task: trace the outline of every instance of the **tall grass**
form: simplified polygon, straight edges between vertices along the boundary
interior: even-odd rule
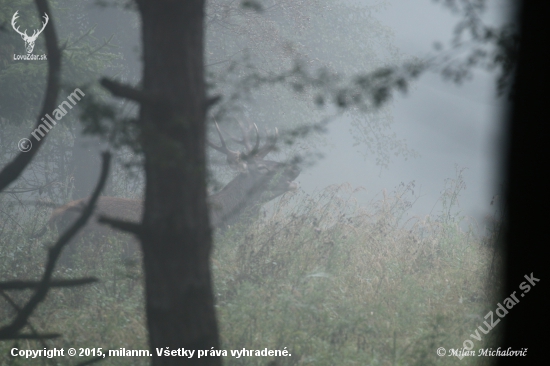
[[[498,276],[488,276],[494,253],[492,247],[465,227],[462,217],[450,206],[433,216],[407,217],[411,203],[405,199],[415,186],[406,184],[365,208],[354,200],[355,192],[347,185],[330,187],[312,197],[303,193],[286,195],[258,220],[239,224],[217,233],[212,265],[223,349],[288,349],[292,356],[276,358],[262,357],[224,358],[226,365],[373,365],[488,364],[489,358],[465,357],[461,362],[455,357],[438,357],[435,350],[439,347],[459,349],[472,332],[483,323],[483,316],[496,305],[499,286]],[[99,249],[101,253],[87,253],[77,270],[66,271],[66,275],[98,275],[103,282],[86,288],[54,291],[32,320],[33,325],[40,330],[63,332],[63,339],[46,342],[51,347],[89,347],[147,349],[141,286],[136,268],[121,263],[116,242]],[[14,256],[19,245],[28,248],[34,244],[22,235],[4,235],[0,267],[2,280],[11,277],[36,278],[38,265],[45,258],[39,245]],[[498,326],[474,345],[476,349],[498,345]],[[111,358],[104,363],[113,365],[146,364],[148,359]],[[1,363],[28,364],[28,360],[10,359],[6,356],[12,344],[0,344]],[[0,317],[5,320],[12,312],[5,303],[0,306]],[[41,349],[40,343],[19,342],[19,348]],[[454,197],[461,185],[456,184],[444,192]],[[23,266],[25,270],[13,271],[13,263]],[[61,364],[72,364],[70,359],[56,359]],[[25,294],[17,294],[17,301],[22,302]],[[493,270],[498,269],[500,261],[498,255]],[[103,261],[90,261],[101,254]]]
[[[224,234],[217,245],[213,263],[224,347],[228,349],[289,348],[293,357],[276,360],[281,365],[364,365],[455,364],[458,358],[438,357],[435,352],[438,347],[461,348],[464,340],[482,323],[481,317],[493,306],[495,293],[486,282],[488,267],[494,253],[469,231],[462,230],[460,223],[450,219],[449,210],[445,212],[446,221],[435,221],[429,217],[404,220],[404,212],[409,206],[403,199],[403,192],[388,196],[367,209],[360,207],[353,201],[353,193],[348,186],[333,186],[314,197],[301,194],[286,197],[280,202],[273,215],[248,227],[236,227]],[[227,365],[266,365],[265,359],[228,359]],[[476,349],[493,342],[498,333],[494,330]],[[481,360],[473,359],[469,361],[476,364]]]

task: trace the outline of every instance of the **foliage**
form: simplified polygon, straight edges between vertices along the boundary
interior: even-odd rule
[[[228,349],[256,349],[289,347],[293,354],[292,360],[278,359],[279,364],[312,364],[319,365],[350,364],[431,364],[437,360],[436,347],[461,348],[464,336],[480,322],[479,318],[471,318],[470,314],[485,314],[483,309],[493,302],[494,292],[487,292],[484,281],[492,253],[470,233],[462,231],[457,221],[442,222],[426,218],[400,219],[407,204],[404,195],[412,186],[375,202],[368,211],[355,204],[349,186],[333,186],[314,197],[302,196],[286,197],[268,218],[247,229],[244,239],[241,226],[225,234],[214,256],[214,271],[218,279],[216,287],[224,347]],[[228,364],[251,365],[261,364],[260,360],[250,358],[243,360],[229,360]],[[456,364],[458,360],[444,359],[443,363]],[[484,340],[490,343],[494,338]]]
[[[390,67],[395,73],[374,73],[379,69],[398,64],[403,58],[394,47],[391,30],[380,23],[375,14],[388,4],[384,1],[374,1],[357,5],[327,0],[286,1],[262,1],[263,12],[243,11],[236,3],[210,2],[208,6],[206,52],[210,93],[224,97],[211,111],[211,117],[231,130],[236,127],[235,120],[247,118],[263,127],[278,127],[282,135],[288,137],[289,144],[281,149],[289,160],[296,154],[311,155],[314,148],[326,145],[323,134],[314,128],[321,121],[339,122],[336,117],[344,116],[353,119],[351,134],[357,142],[358,149],[363,155],[376,159],[377,164],[387,167],[395,154],[406,157],[416,155],[405,143],[391,132],[392,116],[388,104],[392,90],[396,88],[404,90],[409,80],[404,78],[413,62],[408,62],[406,67]],[[296,144],[291,135],[298,129],[306,132]],[[333,105],[338,111],[333,113]]]
[[[285,196],[253,223],[243,222],[218,233],[213,262],[216,301],[221,329],[222,349],[288,349],[293,356],[276,359],[249,357],[224,359],[227,365],[263,365],[271,361],[278,365],[309,364],[321,365],[348,364],[459,364],[455,357],[438,358],[434,352],[438,347],[461,348],[463,342],[483,321],[483,317],[498,301],[500,283],[487,280],[494,250],[470,230],[464,230],[460,216],[447,214],[447,207],[433,217],[409,217],[407,211],[414,202],[414,184],[402,184],[392,193],[383,193],[381,199],[362,208],[354,199],[359,192],[346,185],[330,187],[314,195],[299,193]],[[59,276],[98,276],[103,281],[87,288],[56,291],[32,319],[34,327],[64,332],[64,339],[47,341],[48,347],[93,347],[139,349],[147,349],[140,271],[133,263],[123,263],[120,239],[110,238],[100,247],[83,246],[79,261],[73,269],[60,270]],[[5,252],[0,264],[0,278],[36,278],[44,259],[43,245],[53,237],[40,242],[30,241],[25,233],[33,230],[37,221],[44,220],[45,209],[32,211],[16,209],[0,219]],[[147,364],[149,359],[119,358],[105,359],[105,365]],[[499,331],[498,326],[479,343],[479,348],[498,343]],[[489,360],[471,356],[460,363],[483,365]],[[12,313],[6,303],[0,302],[1,318],[6,319]],[[43,346],[30,342],[17,347],[35,349]],[[1,354],[8,355],[9,344],[3,344]],[[449,187],[461,187],[461,182],[449,182]],[[439,217],[449,217],[444,223]],[[501,262],[497,254],[497,269]]]
[[[454,36],[451,42],[450,50],[441,51],[433,65],[439,69],[444,77],[458,83],[472,77],[472,72],[475,67],[480,67],[490,70],[497,70],[498,76],[496,87],[499,95],[507,94],[511,97],[513,77],[519,48],[519,33],[514,18],[510,19],[505,23],[497,26],[486,24],[481,17],[486,8],[487,0],[432,0],[435,2],[439,2],[459,16],[459,22],[455,25]],[[506,6],[513,7],[513,2],[506,2]],[[437,48],[443,48],[439,43]]]
[[[460,187],[458,183],[445,197],[446,210],[436,220],[415,218],[403,222],[406,203],[401,192],[372,205],[373,211],[358,207],[342,188],[333,187],[314,197],[288,196],[254,225],[241,224],[221,234],[214,260],[218,306],[225,349],[254,348],[290,348],[293,358],[276,360],[281,364],[322,364],[361,363],[427,364],[435,362],[434,345],[460,348],[462,339],[479,322],[469,314],[484,314],[494,303],[494,290],[482,280],[487,273],[490,253],[472,233],[461,229],[459,215],[451,214]],[[249,62],[243,57],[235,61],[229,51],[244,52],[240,43],[221,49],[228,59],[213,61],[230,65],[210,78],[211,89],[227,96],[211,113],[227,120],[247,113],[263,121],[265,127],[281,120],[290,136],[314,118],[293,114],[295,103],[322,106],[329,100],[343,110],[371,111],[390,99],[392,89],[406,90],[407,83],[426,68],[422,63],[405,63],[403,67],[389,67],[375,70],[380,64],[358,65],[364,73],[352,77],[334,72],[333,66],[316,62],[316,53],[286,40],[286,33],[264,42],[266,35],[286,28],[276,12],[271,18],[247,18],[263,15],[271,8],[265,7],[262,12],[238,13],[224,6],[220,22],[238,19],[237,32],[251,19],[259,29],[247,29],[245,34],[262,47]],[[62,293],[39,311],[33,321],[39,326],[62,330],[67,338],[49,343],[60,348],[81,340],[82,347],[147,348],[140,288],[134,267],[123,265],[117,239],[109,239],[103,247],[83,247],[83,256],[77,270],[65,270],[65,274],[94,275],[104,279],[103,284]],[[0,268],[2,278],[35,278],[44,260],[44,250],[28,238],[46,216],[44,209],[30,211],[16,205],[16,192],[8,196],[0,196],[3,251]],[[22,83],[2,116],[1,157],[5,162],[14,154],[6,149],[6,141],[16,141],[37,113],[24,106],[38,105],[40,88],[30,90],[29,85],[44,72],[38,64],[10,64],[1,59],[0,80],[7,85]],[[36,168],[19,182],[15,189],[32,188],[48,193],[48,202],[70,197],[70,146],[75,134],[74,120],[52,132],[53,141]],[[65,53],[66,85],[89,81],[115,57],[111,54],[99,52],[108,42],[80,47],[68,38]],[[381,143],[371,131],[384,131],[384,122],[370,114],[363,125],[359,119],[355,126],[361,129],[372,152],[379,153],[388,149],[408,154],[405,145],[389,136],[390,143]],[[307,27],[309,19],[296,17],[295,22],[308,38],[319,29],[315,26]],[[288,2],[289,10],[294,6],[314,6],[319,2]],[[252,105],[240,106],[245,97],[265,108],[261,111]],[[337,43],[343,30],[336,26],[330,41]],[[320,22],[323,13],[342,10],[325,5],[320,8]],[[0,308],[3,320],[13,314],[5,304]],[[241,359],[238,364],[256,364],[263,359]],[[112,364],[145,360],[111,359]],[[96,121],[112,116],[105,108]],[[105,125],[97,125],[94,132],[109,131]],[[495,342],[496,333],[491,333],[485,344]],[[75,37],[79,43],[87,38],[85,32]],[[278,92],[288,87],[299,95]],[[372,49],[366,42],[357,52]],[[492,41],[500,37],[492,35],[481,39]],[[274,48],[276,57],[264,58]],[[242,90],[226,92],[231,85]],[[298,54],[301,62],[291,64]],[[131,139],[119,139],[122,146]],[[30,344],[28,348],[40,348],[39,344]],[[337,23],[350,20],[336,17]],[[287,51],[284,62],[278,57]],[[264,66],[275,66],[265,73]],[[9,19],[2,13],[1,23]],[[387,165],[387,157],[378,162]],[[45,177],[47,186],[39,185]]]
[[[13,54],[24,52],[22,39],[10,28],[5,32],[0,33],[3,45],[0,54],[0,81],[4,87],[0,92],[1,105],[0,110],[0,165],[4,166],[9,161],[18,153],[17,141],[28,136],[35,123],[44,93],[47,64],[43,61],[13,61]],[[94,27],[88,27],[77,14],[81,11],[84,4],[59,0],[51,2],[52,12],[49,20],[56,23],[63,55],[63,60],[61,77],[62,85],[61,98],[65,99],[78,85],[86,94],[85,101],[93,92],[98,98],[105,95],[94,83],[97,75],[108,71],[120,71],[124,69],[118,62],[120,57],[109,39],[100,40],[94,37]],[[77,108],[66,115],[48,134],[48,139],[44,145],[42,153],[36,157],[20,180],[11,187],[12,197],[20,202],[39,199],[48,202],[63,202],[70,198],[73,190],[75,165],[74,152],[74,141],[79,133],[78,108],[83,107],[79,104]],[[0,23],[10,24],[14,13],[17,9],[21,17],[17,20],[22,29],[33,29],[37,26],[27,20],[37,21],[36,8],[31,0],[16,3],[1,1]],[[38,37],[34,53],[39,54],[44,53],[44,37]]]
[[[322,100],[338,106],[337,117],[345,114],[353,118],[352,133],[358,150],[365,155],[374,156],[378,165],[389,166],[394,155],[416,156],[404,141],[391,132],[391,111],[386,106],[393,88],[405,89],[408,82],[406,76],[419,73],[413,62],[402,68],[386,68],[384,72],[374,70],[399,58],[399,53],[392,47],[391,32],[376,19],[375,13],[383,7],[383,2],[357,6],[326,0],[266,1],[261,3],[263,11],[249,10],[251,3],[213,1],[208,3],[206,22],[206,55],[209,95],[222,97],[210,110],[210,122],[216,121],[225,129],[237,136],[239,129],[237,120],[247,119],[257,124],[261,131],[278,127],[280,135],[286,144],[279,146],[282,155],[278,160],[315,160],[317,155],[310,150],[322,143],[322,126],[335,119],[329,108],[319,108]],[[136,136],[140,133],[134,117],[118,111],[117,107],[92,96],[83,103],[85,108],[82,118],[86,132],[101,135],[116,149],[130,148],[131,153],[138,157],[141,152]],[[232,173],[221,167],[219,156],[214,151],[209,158],[211,183],[216,187]],[[213,122],[209,124],[209,134],[212,140],[216,134]],[[326,27],[327,16],[331,18],[331,28]]]

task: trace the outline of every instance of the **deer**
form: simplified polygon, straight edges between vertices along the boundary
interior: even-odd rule
[[[294,180],[300,175],[300,170],[296,164],[276,162],[264,158],[275,149],[278,137],[278,129],[272,136],[268,136],[264,145],[260,147],[260,135],[256,124],[249,123],[248,127],[239,121],[242,138],[237,138],[224,131],[234,143],[242,145],[245,151],[231,150],[223,136],[222,131],[216,122],[215,126],[221,144],[217,145],[206,139],[207,145],[226,156],[227,164],[238,174],[220,190],[208,197],[211,225],[213,229],[226,229],[244,217],[257,217],[262,205],[284,194],[298,189],[298,185]],[[61,256],[60,264],[71,267],[71,259],[66,259],[76,252],[74,242],[81,239],[88,240],[93,244],[103,241],[108,237],[116,234],[113,229],[96,221],[102,216],[136,223],[140,221],[143,209],[143,200],[103,196],[98,199],[95,212],[89,222],[67,248],[68,255]],[[72,201],[54,210],[45,226],[34,237],[40,237],[50,228],[61,232],[76,220],[89,198]],[[141,251],[136,238],[124,240],[123,252],[125,259],[134,258]],[[255,134],[255,142],[252,146],[250,136]]]
[[[13,15],[11,24],[13,29],[19,34],[20,34],[25,43],[25,47],[28,54],[32,53],[34,48],[36,39],[42,32],[45,28],[48,23],[49,19],[48,15],[44,12],[44,20],[42,23],[42,28],[39,30],[34,30],[32,35],[30,36],[27,35],[27,29],[23,32],[19,31],[19,26],[16,27],[16,21],[19,16],[17,10]]]

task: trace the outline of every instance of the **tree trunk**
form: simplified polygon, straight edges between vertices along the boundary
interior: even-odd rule
[[[193,358],[157,356],[157,348],[203,350],[220,349],[209,265],[209,258],[212,246],[206,199],[205,158],[205,90],[203,63],[203,32],[204,0],[171,1],[167,0],[143,0],[138,2],[143,24],[143,48],[144,66],[143,89],[148,101],[142,102],[140,114],[141,140],[145,156],[146,187],[141,239],[143,248],[146,292],[146,312],[154,365],[221,365],[220,357],[205,357],[198,359],[196,351]]]

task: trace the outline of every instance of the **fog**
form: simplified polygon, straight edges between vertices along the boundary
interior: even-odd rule
[[[305,169],[297,180],[304,191],[312,193],[334,184],[350,183],[354,187],[362,187],[366,190],[356,196],[364,205],[381,196],[383,190],[390,192],[401,183],[415,182],[415,203],[408,215],[422,216],[435,213],[440,207],[439,199],[446,180],[456,178],[457,170],[464,169],[463,174],[466,186],[459,199],[461,213],[471,219],[470,223],[478,226],[482,235],[484,216],[495,214],[495,207],[490,204],[494,195],[499,194],[502,183],[499,172],[503,121],[501,112],[506,103],[506,99],[496,95],[496,74],[479,68],[473,70],[474,77],[458,85],[442,78],[437,72],[429,72],[411,83],[408,94],[395,93],[388,106],[393,120],[391,130],[398,139],[404,139],[409,147],[420,155],[406,159],[401,156],[393,157],[387,168],[376,164],[376,157],[363,146],[353,146],[350,122],[345,116],[334,120],[328,125],[325,138],[327,143],[316,146],[315,152],[320,152],[323,157]],[[435,55],[434,42],[448,47],[458,18],[447,8],[428,0],[414,2],[390,1],[370,15],[392,31],[391,46],[398,50],[400,59],[415,57],[422,59]],[[112,19],[122,15],[89,5],[88,9],[91,19],[104,21],[96,31],[98,39],[109,37],[110,32],[116,32],[116,42],[122,46],[127,66],[133,73],[126,76],[136,81],[139,70],[139,47],[136,29],[120,29]],[[500,2],[490,0],[483,19],[491,24],[500,24],[507,19],[509,9]],[[330,49],[317,50],[321,64],[331,61]],[[260,105],[248,106],[252,111],[265,110],[267,106],[260,101]],[[383,55],[387,52],[387,47],[373,50]],[[346,54],[337,57],[353,63]],[[295,113],[310,113],[309,108]],[[348,3],[362,6],[362,1]],[[274,127],[279,127],[276,122],[268,122]]]
[[[354,148],[349,131],[349,122],[344,119],[330,125],[327,138],[333,146],[323,151],[325,157],[314,167],[303,173],[299,180],[305,190],[321,189],[324,185],[348,182],[355,187],[361,186],[366,188],[366,193],[363,197],[365,203],[381,195],[382,189],[390,192],[402,182],[415,181],[418,199],[409,214],[422,216],[435,213],[441,207],[438,201],[446,179],[456,177],[456,168],[465,168],[464,177],[466,188],[459,199],[461,213],[477,222],[483,230],[483,217],[495,213],[495,207],[490,204],[494,195],[499,194],[502,182],[500,174],[502,133],[504,124],[502,110],[507,100],[497,95],[495,74],[479,69],[474,72],[473,78],[458,85],[434,73],[427,73],[414,83],[406,95],[396,93],[391,105],[394,118],[393,131],[401,138],[405,138],[410,148],[416,150],[421,156],[405,160],[397,156],[387,169],[378,167],[372,157],[364,158],[360,146]],[[384,24],[390,26],[394,33],[395,46],[405,55],[423,58],[433,54],[433,43],[449,44],[457,20],[450,11],[431,1],[392,1],[386,9],[380,11],[376,16]],[[501,2],[489,2],[485,19],[494,24],[499,24],[507,17],[506,8]]]
[[[16,10],[21,16],[17,24],[32,30],[39,21],[33,3],[15,4],[0,10],[0,79],[7,87],[0,89],[0,161],[3,168],[30,151],[32,144],[16,144],[43,127],[42,140],[35,141],[32,161],[18,160],[20,173],[0,195],[0,283],[8,291],[26,289],[39,294],[30,300],[25,295],[0,298],[0,317],[14,324],[0,327],[0,335],[8,339],[29,338],[26,348],[94,347],[92,351],[109,349],[121,364],[157,364],[177,346],[208,353],[214,365],[227,365],[455,364],[450,355],[462,358],[462,351],[501,346],[501,333],[482,326],[503,286],[499,276],[503,260],[497,244],[502,230],[497,196],[501,192],[505,117],[508,100],[497,93],[497,74],[481,66],[469,68],[472,77],[459,83],[443,78],[442,54],[465,58],[473,49],[467,41],[461,53],[452,48],[453,30],[461,18],[440,3],[428,0],[403,1],[265,0],[260,12],[251,1],[211,0],[202,15],[202,2],[164,2],[142,1],[153,13],[117,0],[104,7],[94,0],[75,2],[59,0],[51,11],[63,51],[58,101],[48,97],[56,88],[46,62],[14,57],[25,52],[23,40],[9,25]],[[498,0],[491,0],[482,18],[487,24],[500,25],[507,22],[510,9]],[[37,119],[43,106],[60,122],[44,128]],[[35,55],[53,51],[38,33]],[[0,364],[8,363],[9,350],[0,342]],[[50,279],[80,279],[59,282],[52,297]],[[79,87],[83,90],[76,102],[69,98]],[[37,331],[21,333],[30,321]],[[18,280],[44,278],[40,284]],[[51,335],[35,341],[35,332]],[[56,356],[58,364],[75,361]],[[60,112],[61,99],[71,110]],[[204,46],[204,60],[196,55]]]

